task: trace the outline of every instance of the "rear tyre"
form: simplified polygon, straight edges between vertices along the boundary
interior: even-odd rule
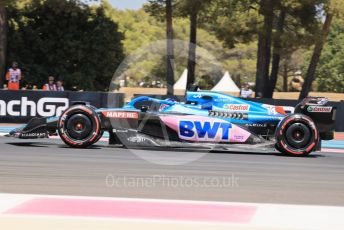
[[[294,114],[284,118],[277,127],[275,135],[276,137],[276,149],[281,152],[288,155],[297,156],[307,156],[311,152],[316,149],[319,141],[319,136],[318,131],[313,121],[308,116],[301,114]]]
[[[82,105],[77,105],[69,108],[62,114],[59,120],[58,125],[58,131],[59,135],[64,142],[68,145],[75,148],[85,148],[95,143],[100,139],[102,135],[100,119],[97,113],[92,108]]]

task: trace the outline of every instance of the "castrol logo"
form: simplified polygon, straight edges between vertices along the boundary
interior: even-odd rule
[[[330,113],[332,111],[332,107],[315,106],[309,106],[307,109],[308,112],[323,113]]]
[[[224,105],[224,108],[232,111],[249,111],[250,107],[250,105],[244,104],[228,104]]]

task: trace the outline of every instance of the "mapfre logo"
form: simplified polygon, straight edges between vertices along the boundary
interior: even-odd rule
[[[307,109],[308,112],[323,113],[330,113],[332,111],[332,107],[315,106],[309,106]]]
[[[111,118],[128,119],[138,119],[139,115],[137,112],[130,112],[114,111],[102,111],[102,114],[106,117]]]
[[[38,100],[37,102],[28,100],[28,97],[23,97],[19,100],[11,100],[7,102],[3,100],[0,100],[0,116],[33,116],[31,117],[38,116],[47,117],[56,116],[60,116],[64,110],[69,107],[69,102],[68,98],[59,98],[45,97]]]
[[[232,111],[249,111],[250,107],[250,105],[246,104],[226,104],[225,103],[224,108]]]

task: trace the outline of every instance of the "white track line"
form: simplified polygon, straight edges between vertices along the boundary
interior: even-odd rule
[[[30,195],[24,195],[10,194],[0,193],[0,214],[6,212],[6,211],[15,207],[23,203],[32,199],[33,199],[34,196]]]

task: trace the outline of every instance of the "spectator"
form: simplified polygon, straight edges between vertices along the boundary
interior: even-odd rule
[[[10,68],[6,74],[6,79],[8,82],[8,90],[19,90],[20,85],[20,81],[22,77],[21,71],[18,67],[18,63],[13,61],[12,68]]]
[[[57,88],[54,81],[54,77],[53,76],[49,76],[48,79],[48,83],[43,86],[43,90],[50,91],[57,91]]]
[[[241,87],[240,96],[243,98],[251,98],[253,93],[253,92],[250,88],[249,84],[247,83],[246,82],[242,88]]]
[[[58,80],[56,84],[57,90],[58,91],[64,91],[63,83],[62,80]]]

